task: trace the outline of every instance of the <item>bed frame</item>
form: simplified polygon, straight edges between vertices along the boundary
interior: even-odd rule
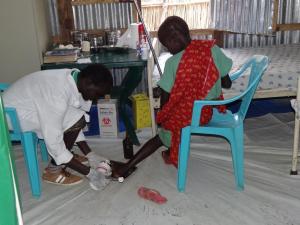
[[[298,76],[300,76],[300,44],[288,44],[290,45],[285,45],[267,46],[255,48],[244,48],[224,49],[226,55],[233,59],[233,67],[231,72],[235,71],[239,67],[249,58],[253,55],[257,54],[260,55],[265,55],[269,57],[270,61],[269,67],[264,74],[256,92],[254,98],[264,98],[287,97],[296,96],[297,90],[297,86]],[[238,82],[234,81],[233,85],[231,90],[224,90],[225,94],[229,93],[233,93],[234,96],[238,89],[243,89],[242,85],[245,83],[246,78],[241,78]]]
[[[255,99],[275,98],[284,97],[291,97],[296,96],[297,92],[297,86],[291,89],[286,88],[271,90],[273,89],[260,89],[258,88],[254,96]],[[155,64],[155,63],[152,55],[150,51],[149,55],[147,67],[148,80],[149,96],[150,102],[150,106],[152,110],[151,117],[152,115],[152,121],[155,121],[154,113],[154,109],[159,107],[159,100],[153,98],[153,91],[152,76]],[[230,33],[226,31],[217,30],[213,29],[205,29],[203,30],[192,30],[190,34],[194,37],[203,38],[216,38],[219,46],[223,46],[223,39],[224,33]],[[153,40],[153,45],[156,55],[159,56],[162,50],[162,46],[156,37]],[[229,98],[234,96],[238,94],[237,92],[233,93],[228,93],[224,93],[225,98]],[[156,124],[154,123],[152,124],[153,134],[157,133],[156,132]],[[292,76],[300,76],[300,68],[298,72]],[[153,31],[150,35],[154,36],[157,34]],[[297,84],[297,78],[292,79],[296,79],[295,84]],[[269,66],[272,66],[272,60]],[[299,60],[300,58],[300,50],[299,52]],[[253,50],[254,48],[250,48]],[[300,48],[300,43],[299,46]],[[246,62],[246,57],[245,60]],[[300,61],[299,64],[300,66]]]

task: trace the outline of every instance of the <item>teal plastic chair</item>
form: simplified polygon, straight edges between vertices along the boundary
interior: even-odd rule
[[[256,55],[251,58],[236,72],[230,76],[231,80],[234,80],[247,72],[250,69],[249,81],[246,90],[239,95],[229,99],[217,101],[212,101],[198,100],[194,102],[191,124],[183,128],[181,132],[181,140],[179,153],[178,176],[177,185],[178,191],[183,192],[185,191],[187,171],[188,161],[190,150],[190,139],[192,134],[197,134],[214,135],[224,137],[230,143],[235,181],[237,189],[242,191],[244,188],[244,132],[243,123],[251,101],[262,76],[269,63],[268,57]],[[241,101],[239,109],[235,114],[228,110],[226,114],[219,113],[217,109],[213,109],[213,115],[211,120],[207,125],[201,126],[199,124],[202,108],[204,105],[225,105],[236,101]]]
[[[11,225],[16,225],[23,224],[23,221],[21,213],[21,205],[19,191],[18,179],[15,166],[14,155],[11,151],[11,144],[4,111],[2,99],[0,94],[0,163],[1,167],[0,172],[0,224]]]
[[[42,160],[44,161],[48,161],[48,155],[46,147],[44,140],[38,138],[35,132],[22,132],[17,114],[16,109],[11,107],[4,107],[5,114],[9,118],[11,122],[12,128],[9,132],[10,137],[11,141],[20,141],[23,148],[24,156],[30,182],[32,194],[35,197],[40,197],[41,193],[41,182],[39,170],[39,166],[37,158],[37,146],[40,145]],[[0,92],[4,91],[10,86],[6,83],[0,83]]]

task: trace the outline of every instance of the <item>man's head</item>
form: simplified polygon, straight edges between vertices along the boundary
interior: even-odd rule
[[[181,18],[177,16],[170,16],[161,24],[158,30],[158,37],[161,43],[169,50],[171,54],[175,54],[185,49],[187,46],[191,41],[191,39],[189,33],[189,29],[187,23]]]
[[[105,67],[102,65],[98,64],[94,64],[86,67],[80,72],[77,86],[79,91],[82,95],[82,97],[86,100],[91,100],[95,101],[106,94],[109,94],[111,91],[113,83],[113,79],[111,74],[109,70]]]

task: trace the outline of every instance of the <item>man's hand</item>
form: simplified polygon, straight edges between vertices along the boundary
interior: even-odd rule
[[[109,182],[110,180],[106,178],[103,174],[92,168],[91,168],[89,173],[86,177],[89,179],[91,188],[94,190],[100,190],[104,189]]]
[[[228,89],[231,88],[232,82],[228,74],[227,75],[221,78],[221,84],[222,88]]]
[[[161,99],[160,105],[161,110],[163,106],[167,103],[169,99],[170,93],[167,92],[162,89],[161,90],[161,94],[160,101]]]
[[[100,156],[93,152],[91,152],[86,155],[86,156],[88,159],[90,167],[94,168],[95,170],[99,165],[100,163],[108,161],[109,164],[109,160],[101,156]]]

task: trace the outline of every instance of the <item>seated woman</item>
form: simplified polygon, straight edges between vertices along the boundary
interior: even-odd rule
[[[161,90],[161,109],[158,113],[157,118],[157,122],[161,127],[158,134],[147,142],[127,163],[123,164],[117,163],[113,164],[113,177],[125,176],[140,162],[156,151],[160,147],[164,145],[171,150],[165,151],[163,155],[166,162],[172,164],[177,167],[178,153],[181,129],[190,123],[192,114],[193,102],[200,99],[213,100],[222,99],[222,85],[228,88],[232,85],[228,73],[232,66],[232,60],[225,56],[221,50],[215,44],[215,40],[191,40],[188,26],[184,20],[176,16],[170,16],[161,25],[158,31],[158,37],[160,41],[170,52],[173,56],[168,59],[165,66],[163,75],[158,84]],[[210,121],[212,114],[212,107],[204,107],[202,111],[200,123],[205,124]],[[225,112],[225,106],[218,107],[219,111]]]

